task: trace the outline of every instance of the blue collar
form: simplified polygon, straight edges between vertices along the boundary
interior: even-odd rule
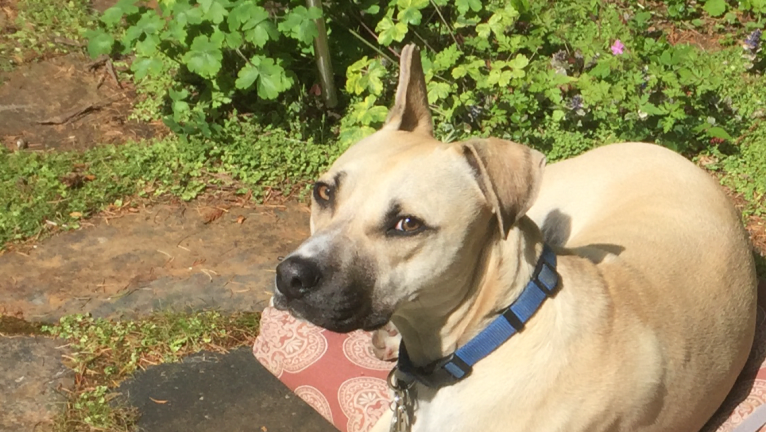
[[[559,277],[556,271],[556,255],[548,245],[544,244],[543,250],[530,281],[516,300],[476,336],[449,356],[441,358],[422,367],[417,367],[412,364],[403,341],[400,345],[397,368],[408,378],[414,379],[429,387],[436,388],[456,383],[469,375],[475,363],[487,356],[515,334],[523,330],[524,326],[540,307],[546,298],[554,296],[558,287]]]

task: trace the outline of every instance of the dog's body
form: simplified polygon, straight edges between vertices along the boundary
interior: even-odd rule
[[[738,215],[716,183],[690,162],[662,147],[636,143],[606,146],[543,169],[543,156],[523,146],[493,139],[446,145],[432,139],[419,60],[409,49],[402,53],[402,76],[396,104],[385,128],[345,152],[318,184],[312,215],[312,237],[278,267],[275,304],[332,330],[375,329],[391,320],[400,331],[413,363],[420,366],[449,354],[467,342],[518,297],[532,273],[545,241],[557,251],[560,280],[557,296],[545,301],[523,330],[476,364],[467,379],[437,389],[417,384],[414,432],[479,431],[697,432],[721,404],[745,362],[752,343],[756,298],[753,260]],[[388,431],[391,417],[382,419],[374,432]]]

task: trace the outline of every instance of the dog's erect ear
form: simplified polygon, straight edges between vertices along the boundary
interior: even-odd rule
[[[510,229],[531,207],[539,192],[546,160],[543,154],[528,147],[512,142],[494,138],[472,140],[462,144],[462,151],[475,173],[479,186],[496,215],[502,238],[506,238]]]
[[[395,103],[390,112],[383,128],[387,129],[408,131],[432,135],[432,120],[428,104],[426,84],[419,51],[413,43],[404,47],[401,53],[399,82],[395,98]]]

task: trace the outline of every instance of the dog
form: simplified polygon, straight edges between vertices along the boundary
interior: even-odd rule
[[[443,144],[434,138],[419,50],[411,45],[403,48],[395,103],[383,128],[350,147],[316,183],[313,190],[310,237],[276,267],[274,306],[334,332],[397,328],[402,338],[397,380],[408,385],[408,427],[415,432],[481,431],[566,432],[698,432],[724,400],[747,359],[755,332],[756,278],[749,241],[737,213],[717,182],[685,158],[657,145],[634,143],[609,144],[546,167],[545,156],[530,147],[495,138]],[[503,339],[470,366],[462,351],[498,325],[505,329]],[[391,412],[372,429],[377,432],[393,430]],[[528,290],[533,310],[506,312],[521,303]]]

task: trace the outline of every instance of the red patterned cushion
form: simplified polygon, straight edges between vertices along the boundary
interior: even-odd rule
[[[390,399],[385,380],[394,363],[380,361],[372,354],[370,333],[358,331],[348,334],[337,334],[295,319],[287,313],[266,307],[261,318],[261,330],[254,347],[254,354],[258,360],[292,390],[339,429],[345,432],[367,432],[388,408]],[[749,361],[727,400],[702,432],[731,432],[751,413],[758,407],[766,403],[766,313],[759,307],[755,341]],[[766,426],[759,431],[766,432]]]
[[[366,332],[358,331],[347,334],[334,333],[293,318],[290,314],[266,307],[261,318],[261,330],[253,349],[255,357],[287,386],[340,430],[346,432],[367,432],[390,406],[386,378],[394,363],[380,361],[372,354],[371,335]]]

